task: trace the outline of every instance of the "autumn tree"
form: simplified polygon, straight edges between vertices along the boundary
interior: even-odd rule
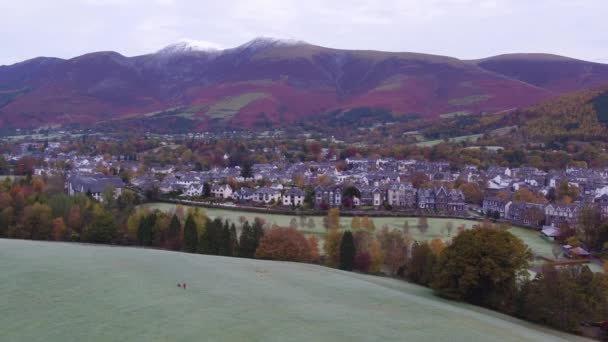
[[[556,191],[557,201],[561,203],[568,204],[573,202],[578,199],[579,194],[579,190],[577,186],[570,184],[568,181],[564,180],[557,185]]]
[[[508,231],[491,228],[481,228],[477,229],[466,230],[457,235],[452,242],[440,255],[437,265],[437,269],[432,286],[436,293],[443,297],[465,301],[494,308],[501,308],[510,302],[512,295],[515,291],[517,278],[527,275],[527,270],[532,254],[528,247],[518,238]]]
[[[601,250],[605,242],[608,241],[608,222],[603,222],[599,208],[593,205],[586,205],[580,211],[577,229],[578,237],[588,246],[596,250]]]
[[[459,186],[459,190],[461,190],[465,196],[465,200],[467,203],[476,204],[480,205],[483,200],[483,192],[479,185],[475,183],[465,183]]]
[[[343,270],[352,271],[354,267],[355,258],[356,254],[356,249],[352,233],[349,231],[345,231],[342,236],[340,244],[340,260],[339,267]]]
[[[336,267],[339,265],[340,257],[340,244],[342,235],[338,229],[330,229],[327,234],[325,240],[324,247],[323,245],[326,258],[327,265],[331,267]]]
[[[319,245],[318,239],[316,235],[312,235],[308,238],[308,242],[310,249],[310,262],[313,263],[318,263],[320,259],[319,250],[318,243]]]
[[[405,265],[407,254],[407,247],[402,232],[398,230],[389,230],[388,227],[384,227],[377,235],[378,240],[384,254],[384,262],[389,268],[391,274],[396,275],[401,267]]]
[[[351,228],[353,231],[357,231],[357,230],[361,229],[361,221],[359,217],[357,216],[353,216],[351,223]]]
[[[63,217],[59,217],[52,220],[52,227],[53,233],[52,231],[53,239],[56,241],[62,241],[66,239],[67,228],[63,219]]]
[[[47,205],[36,202],[36,203],[25,207],[21,216],[21,224],[22,228],[19,237],[23,238],[39,240],[46,240],[51,238],[52,232],[52,225],[51,208]]]
[[[339,208],[330,208],[327,215],[328,229],[338,229],[340,226],[340,212]]]
[[[369,272],[374,273],[379,273],[381,270],[384,263],[384,251],[383,253],[379,240],[373,239],[370,243],[368,253],[369,251],[370,259]]]
[[[524,282],[518,297],[517,315],[531,321],[547,324],[558,329],[574,332],[578,332],[581,321],[596,321],[603,320],[608,311],[608,288],[606,284],[607,278],[605,274],[591,272],[587,266],[567,266],[557,268],[551,265],[545,265],[533,280]]]
[[[419,242],[413,242],[411,249],[411,255],[407,262],[406,273],[407,278],[416,283],[422,285],[427,286],[432,282],[434,274],[434,268],[438,257],[432,250],[430,246],[427,242],[417,243]]]
[[[523,187],[519,189],[513,194],[513,199],[514,201],[518,201],[532,203],[542,203],[546,202],[546,200],[544,196],[534,193],[528,189]]]
[[[303,234],[297,230],[292,228],[285,228],[277,227],[269,230],[261,239],[255,254],[255,258],[263,259],[289,261],[302,262],[310,262],[311,258],[311,252],[309,243]]]

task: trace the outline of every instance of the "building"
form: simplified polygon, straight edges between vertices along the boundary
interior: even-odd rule
[[[305,197],[305,193],[302,189],[295,187],[288,190],[284,193],[282,197],[283,205],[288,206],[300,206],[304,204]]]
[[[571,226],[575,226],[578,222],[578,217],[581,209],[580,205],[576,204],[571,204],[567,205],[561,204],[550,204],[545,207],[545,224],[548,225],[558,227],[565,223]]]
[[[73,175],[67,178],[66,186],[68,194],[71,196],[81,193],[87,194],[98,201],[103,202],[103,194],[106,189],[113,189],[114,193],[114,197],[118,197],[122,192],[125,185],[121,178],[116,176],[92,175]]]
[[[342,202],[342,186],[330,185],[332,186],[318,186],[314,189],[315,193],[315,206],[318,207],[328,206],[329,207],[337,207],[341,206]]]
[[[253,194],[253,201],[255,202],[268,204],[271,203],[280,203],[281,199],[281,194],[280,190],[269,187],[262,187],[255,190]]]
[[[227,184],[222,185],[214,184],[211,189],[211,193],[213,197],[218,198],[226,199],[231,198],[233,191],[231,187]]]
[[[489,198],[484,198],[482,206],[482,210],[486,215],[491,214],[498,212],[500,218],[505,218],[506,206],[509,202],[509,201],[501,199],[497,197],[487,197]]]
[[[416,206],[416,189],[412,187],[412,183],[396,183],[391,185],[388,189],[387,194],[387,203],[393,207],[410,209],[414,209]]]

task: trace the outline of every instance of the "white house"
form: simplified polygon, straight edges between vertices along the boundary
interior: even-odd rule
[[[284,193],[282,197],[283,205],[288,206],[298,206],[303,205],[305,197],[305,193],[303,190],[294,187],[288,190]]]
[[[232,197],[233,191],[229,184],[221,185],[216,185],[218,184],[214,185],[213,185],[211,189],[211,193],[213,197],[227,199]]]

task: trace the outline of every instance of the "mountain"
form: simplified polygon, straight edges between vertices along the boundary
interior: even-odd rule
[[[543,54],[506,55],[471,61],[435,55],[373,51],[340,50],[313,45],[301,41],[258,38],[235,48],[220,50],[186,41],[174,44],[151,54],[129,57],[113,52],[96,52],[69,59],[37,58],[8,66],[0,66],[0,128],[32,128],[50,125],[97,125],[110,128],[130,127],[151,130],[187,130],[217,127],[264,127],[285,125],[295,121],[360,108],[375,108],[395,117],[413,114],[425,118],[444,117],[464,113],[489,113],[535,104],[567,92],[585,89],[608,82],[608,65]]]

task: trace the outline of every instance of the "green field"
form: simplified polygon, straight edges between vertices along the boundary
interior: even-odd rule
[[[429,229],[424,234],[417,229],[418,217],[372,217],[373,221],[378,231],[385,225],[392,229],[402,229],[407,221],[410,228],[409,233],[413,239],[421,241],[436,238],[447,240],[456,235],[458,226],[463,225],[468,229],[479,222],[471,220],[447,218],[428,218]],[[290,225],[291,220],[295,218],[299,230],[307,234],[317,234],[322,242],[327,230],[323,227],[323,216],[304,216],[307,223],[311,218],[314,222],[314,229],[306,225],[301,225],[299,216],[272,214],[210,208],[204,208],[207,215],[211,218],[221,217],[238,224],[242,217],[251,222],[257,217],[263,218],[270,226],[275,225],[286,227]],[[535,254],[546,257],[553,257],[552,251],[553,243],[541,238],[538,231],[516,227],[511,227],[510,231],[528,244]],[[175,210],[176,205],[168,203],[150,203],[141,206],[151,209],[159,209],[164,211],[171,212]],[[350,229],[352,217],[343,216],[340,220],[341,227]],[[445,227],[449,221],[453,224],[453,230],[450,235]]]
[[[236,96],[225,98],[211,106],[207,113],[208,116],[213,119],[222,119],[226,120],[231,118],[243,108],[254,101],[255,101],[269,96],[265,93],[255,92],[257,93],[247,93]]]
[[[293,341],[584,341],[574,336],[560,333],[466,304],[445,301],[433,296],[430,290],[397,280],[349,273],[313,265],[196,255],[148,249],[0,239],[0,341]],[[187,290],[177,288],[177,282],[187,282]]]

